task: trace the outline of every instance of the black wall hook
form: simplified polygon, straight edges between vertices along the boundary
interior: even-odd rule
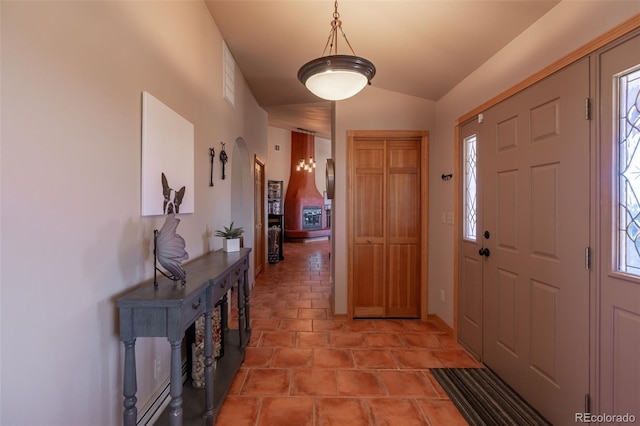
[[[451,174],[442,174],[441,177],[443,181],[446,181],[451,179],[453,175]]]
[[[210,181],[209,186],[213,187],[214,186],[213,179],[213,168],[214,162],[215,152],[214,148],[209,148],[210,158]]]

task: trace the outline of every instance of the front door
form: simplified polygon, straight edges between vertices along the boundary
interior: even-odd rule
[[[637,32],[634,37],[600,53],[600,79],[601,100],[599,106],[601,127],[599,133],[601,157],[600,165],[601,211],[600,230],[602,250],[600,301],[599,354],[599,407],[595,407],[594,414],[631,415],[640,420],[640,219],[640,36]]]
[[[585,103],[589,96],[589,60],[584,58],[484,112],[478,135],[478,170],[482,209],[477,229],[476,251],[468,250],[468,257],[483,264],[469,269],[473,284],[474,270],[482,270],[482,306],[481,331],[481,348],[471,348],[480,352],[482,360],[555,425],[573,423],[575,414],[584,410],[584,400],[589,391],[589,298],[590,274],[585,259],[589,249],[589,182],[590,123],[585,114]]]

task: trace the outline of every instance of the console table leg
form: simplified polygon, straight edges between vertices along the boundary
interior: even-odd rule
[[[169,420],[171,426],[181,426],[183,423],[183,413],[182,404],[183,400],[182,396],[183,390],[181,372],[181,341],[171,341],[171,361],[170,384],[170,393],[171,399],[170,403]]]
[[[247,339],[249,339],[251,334],[250,313],[250,292],[248,276],[248,271],[246,268],[244,271],[244,301],[246,321],[246,327]]]
[[[136,339],[132,339],[124,342],[125,349],[124,372],[124,378],[123,391],[124,399],[123,424],[126,426],[135,426],[137,419],[137,410],[136,405],[137,399],[135,395],[137,391],[135,356],[135,343]]]
[[[221,321],[222,325],[221,327],[223,332],[228,332],[229,328],[228,321],[228,312],[229,308],[228,301],[228,297],[226,293],[225,294],[221,300],[221,309]]]
[[[212,335],[213,331],[212,322],[212,312],[205,312],[204,349],[204,362],[205,400],[205,409],[204,416],[209,417],[213,415],[214,378],[213,359],[213,340]]]
[[[225,336],[228,331],[228,307],[227,296],[225,292],[225,295],[215,304],[215,308],[220,310],[220,321],[219,325],[221,330],[220,333],[220,348],[215,360],[222,358],[225,352]]]
[[[240,344],[240,349],[245,349],[246,345],[246,339],[245,330],[246,326],[245,309],[245,288],[244,281],[245,283],[244,275],[240,275],[238,282],[238,294],[237,298],[238,318],[238,328]]]

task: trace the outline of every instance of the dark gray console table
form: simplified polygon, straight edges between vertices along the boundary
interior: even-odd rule
[[[123,422],[125,426],[135,426],[137,418],[136,397],[137,388],[135,358],[135,342],[138,337],[167,337],[171,347],[169,423],[173,426],[182,425],[183,419],[182,401],[183,397],[181,347],[185,331],[200,315],[205,314],[204,352],[205,358],[205,405],[204,418],[215,418],[214,395],[213,345],[212,336],[212,312],[216,303],[224,298],[234,283],[238,282],[238,335],[239,349],[242,355],[250,337],[249,290],[248,273],[250,248],[244,248],[237,252],[214,251],[198,258],[183,266],[187,273],[185,285],[161,277],[156,288],[152,280],[118,299],[116,303],[120,314],[120,338],[125,348],[123,393],[124,397]],[[225,392],[215,392],[224,398]]]

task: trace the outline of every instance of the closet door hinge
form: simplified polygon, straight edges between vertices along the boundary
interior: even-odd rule
[[[585,250],[585,269],[590,269],[591,261],[591,252],[590,247],[586,247]]]
[[[584,403],[585,401],[584,413],[591,413],[591,401],[590,394],[585,394],[585,396]]]
[[[586,98],[585,101],[585,120],[591,120],[591,103],[590,98]]]

